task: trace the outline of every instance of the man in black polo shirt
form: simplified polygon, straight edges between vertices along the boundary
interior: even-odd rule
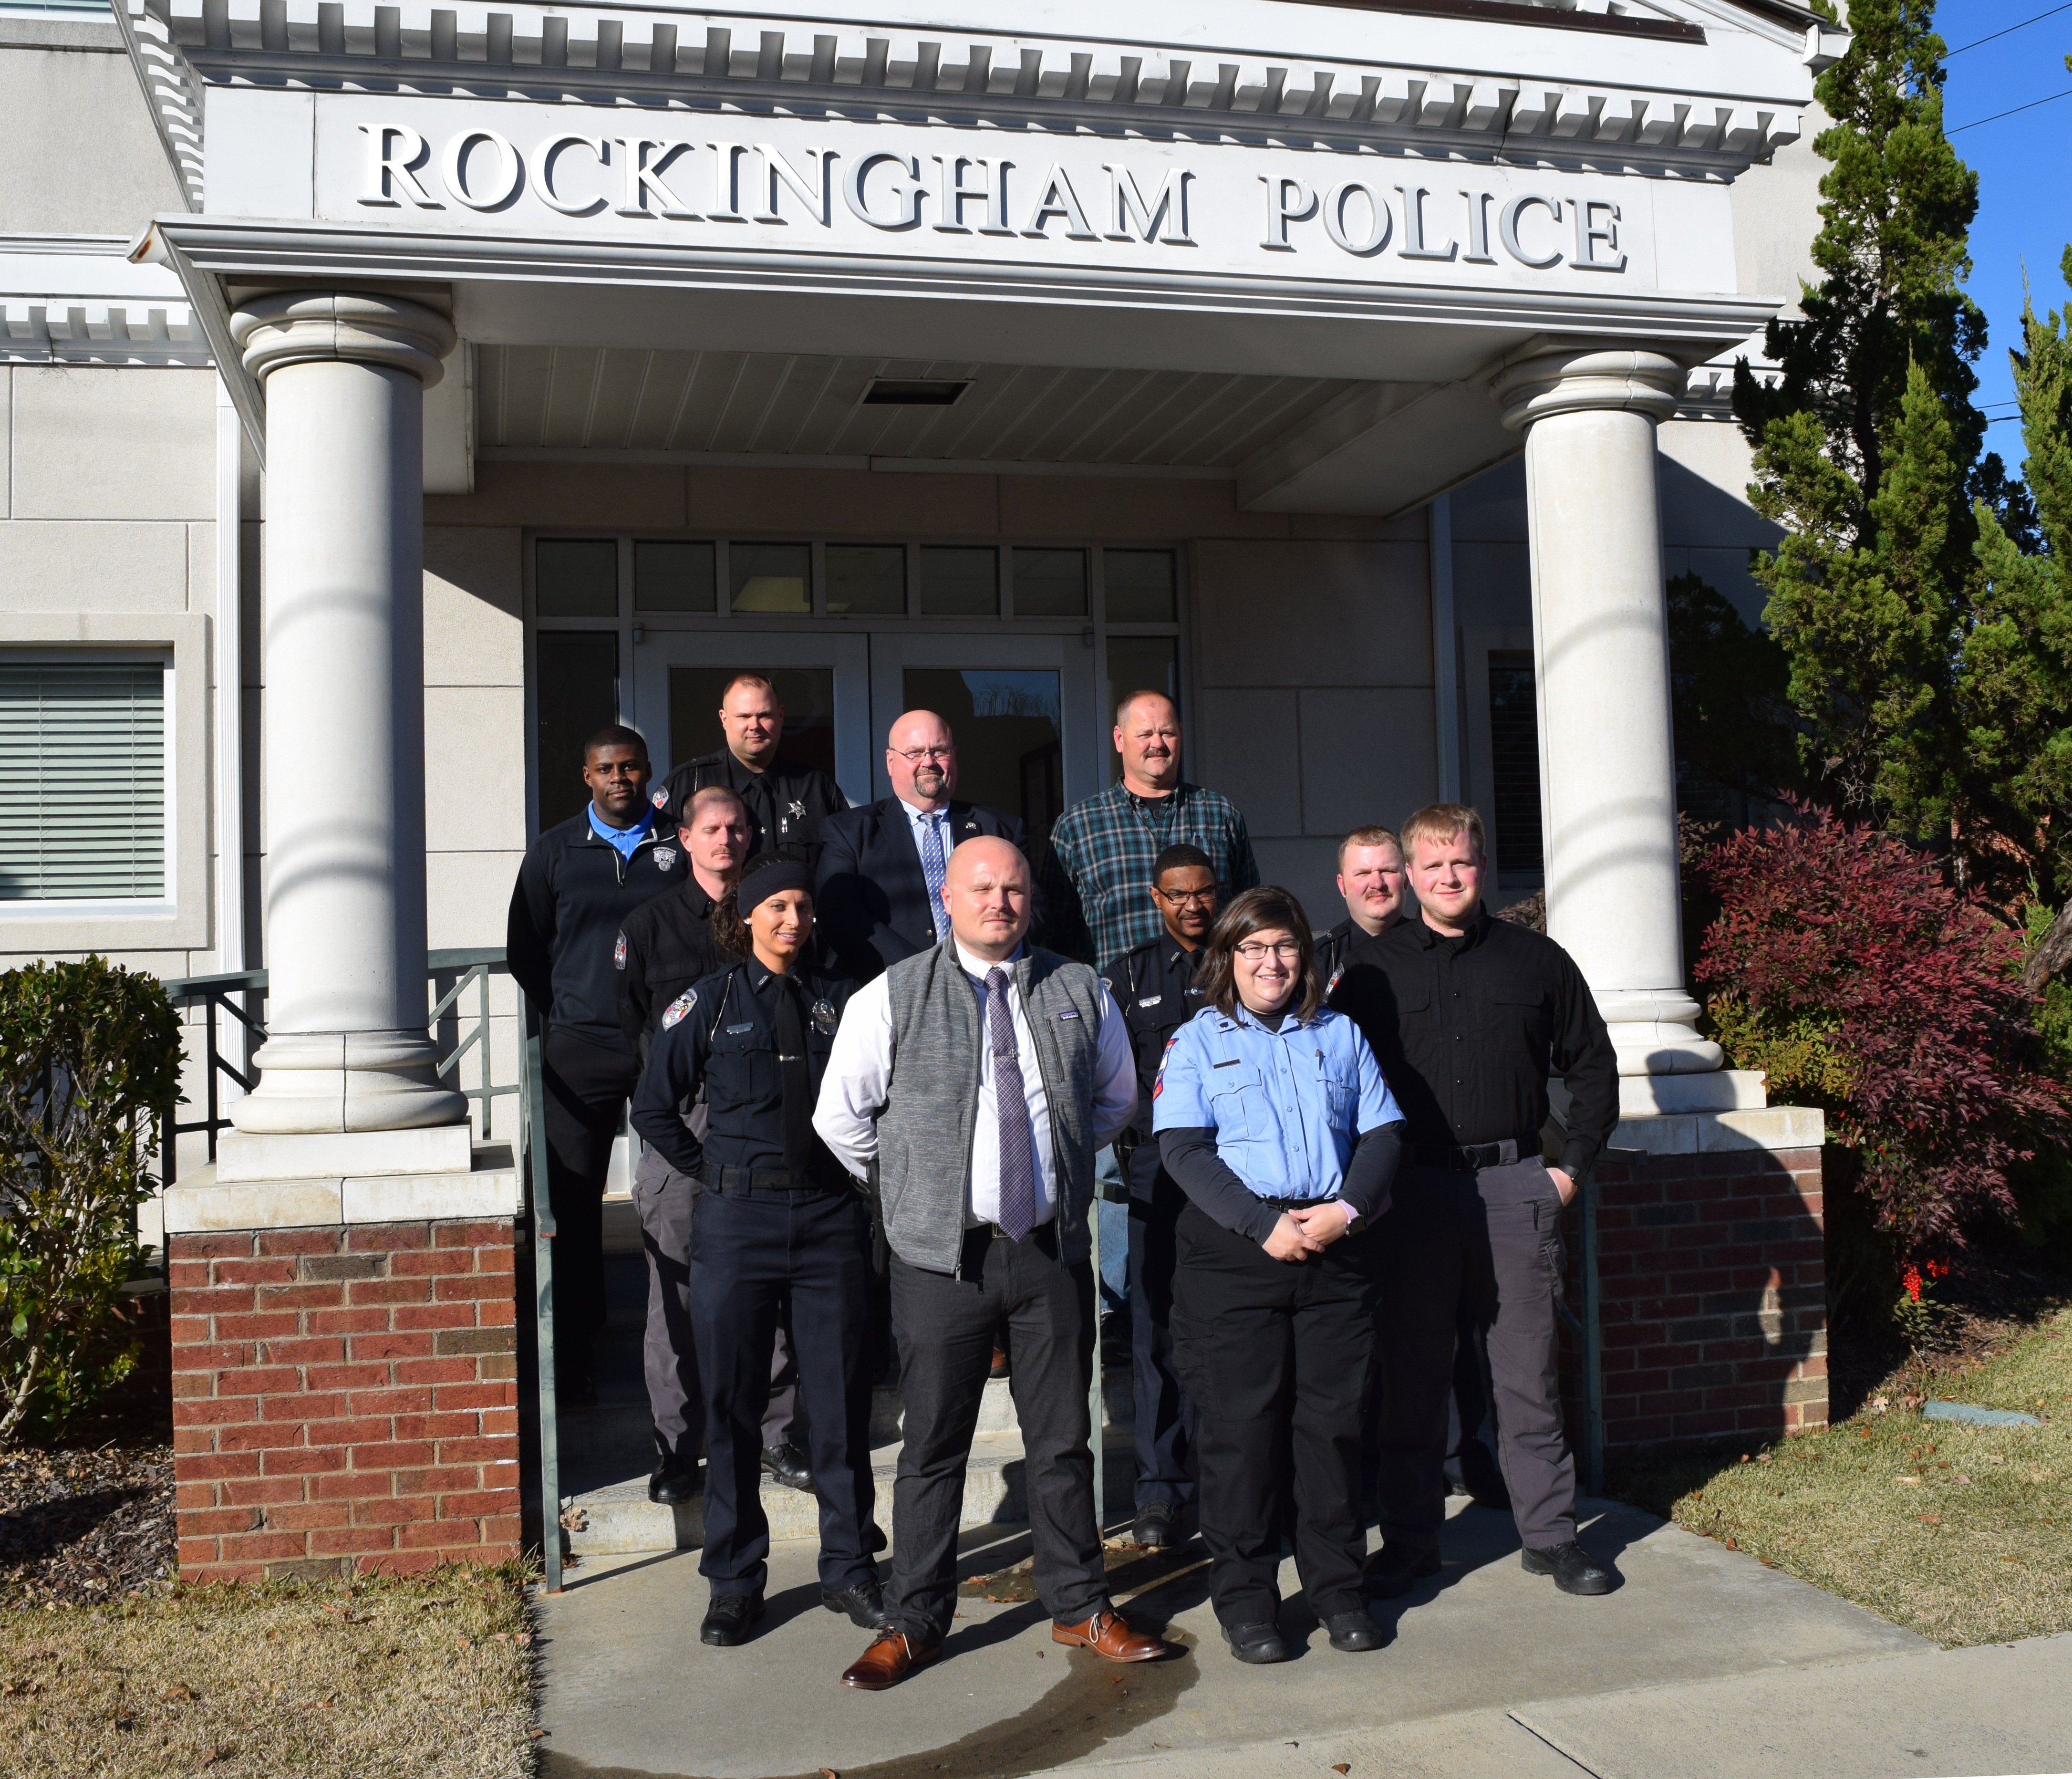
[[[1617,1579],[1576,1540],[1574,1463],[1562,1425],[1556,1373],[1563,1255],[1559,1216],[1618,1120],[1617,1056],[1589,986],[1572,958],[1548,937],[1493,918],[1480,901],[1485,847],[1481,818],[1466,806],[1435,804],[1410,817],[1401,834],[1420,917],[1399,922],[1352,950],[1331,1003],[1360,1023],[1406,1116],[1408,1151],[1376,1245],[1383,1258],[1383,1408],[1379,1432],[1383,1548],[1370,1566],[1370,1588],[1390,1598],[1437,1571],[1457,1310],[1464,1289],[1487,1345],[1502,1467],[1523,1546],[1523,1566],[1573,1594],[1605,1594]],[[1557,1167],[1540,1159],[1550,1073],[1562,1076],[1571,1099]]]
[[[750,817],[749,857],[781,849],[804,857],[810,867],[818,863],[820,819],[850,807],[844,793],[828,774],[781,756],[785,713],[768,678],[758,673],[735,673],[723,691],[718,714],[726,746],[672,768],[652,795],[656,807],[669,813],[681,809],[697,791],[716,784],[732,790],[742,799]]]
[[[617,938],[627,917],[643,904],[680,882],[685,868],[674,834],[660,825],[644,793],[652,772],[644,741],[635,731],[616,724],[598,731],[586,744],[582,776],[592,800],[582,813],[541,834],[528,850],[519,871],[508,916],[507,955],[512,974],[545,1022],[543,1057],[549,1193],[557,1228],[556,1349],[561,1386],[578,1401],[590,1395],[590,1342],[605,1320],[601,1207],[614,1140],[640,1071],[637,1050],[627,1044],[619,1019],[614,962]]]
[[[1114,1149],[1128,1184],[1128,1300],[1131,1317],[1136,1456],[1134,1541],[1153,1549],[1175,1542],[1174,1522],[1195,1493],[1189,1460],[1193,1416],[1174,1369],[1170,1326],[1176,1261],[1175,1228],[1186,1194],[1163,1167],[1151,1130],[1153,1089],[1166,1045],[1204,1003],[1194,978],[1200,948],[1216,913],[1217,875],[1205,850],[1185,842],[1166,847],[1154,860],[1151,891],[1164,926],[1160,936],[1124,953],[1103,976],[1129,1031],[1138,1073],[1136,1121],[1115,1140]]]

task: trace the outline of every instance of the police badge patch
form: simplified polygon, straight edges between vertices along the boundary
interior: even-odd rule
[[[678,856],[678,849],[668,846],[657,846],[654,850],[654,861],[658,869],[665,871],[671,870]]]
[[[670,1029],[688,1015],[696,1003],[697,993],[694,989],[686,990],[673,1001],[663,1016],[660,1023],[662,1030]]]
[[[627,953],[627,942],[623,932],[618,935],[615,945],[614,959],[615,970],[624,970]]]
[[[823,997],[816,1003],[812,1011],[812,1016],[816,1029],[823,1034],[832,1036],[837,1028],[838,1017],[830,1002]]]

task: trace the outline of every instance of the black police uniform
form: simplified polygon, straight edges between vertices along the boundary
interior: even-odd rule
[[[1574,1542],[1574,1462],[1564,1431],[1556,1381],[1563,1257],[1559,1193],[1540,1158],[1550,1074],[1564,1077],[1569,1095],[1560,1165],[1577,1178],[1587,1170],[1618,1121],[1617,1056],[1591,990],[1574,962],[1554,941],[1482,910],[1460,937],[1446,937],[1414,916],[1355,948],[1331,1003],[1359,1022],[1407,1117],[1408,1155],[1375,1238],[1382,1258],[1382,1392],[1379,1480],[1386,1568],[1402,1575],[1436,1571],[1458,1307],[1464,1293],[1486,1340],[1502,1469],[1523,1542],[1530,1552]]]
[[[1166,1046],[1175,1032],[1201,1009],[1202,993],[1192,979],[1199,956],[1163,932],[1157,938],[1124,953],[1104,977],[1130,1034],[1138,1074],[1137,1118],[1115,1144],[1130,1190],[1128,1293],[1132,1320],[1137,1507],[1161,1501],[1178,1508],[1191,1501],[1195,1489],[1190,1460],[1194,1415],[1174,1366],[1170,1323],[1175,1262],[1175,1227],[1186,1196],[1163,1167],[1152,1131],[1153,1089]]]
[[[690,1243],[697,1182],[677,1171],[652,1143],[643,1144],[631,1193],[640,1221],[649,1279],[642,1357],[658,1454],[658,1475],[693,1476],[704,1439],[704,1416],[689,1320]],[[663,1014],[684,991],[733,961],[713,936],[709,920],[717,902],[688,871],[678,888],[647,903],[628,916],[615,946],[619,1014],[627,1042],[644,1063]],[[796,1404],[796,1381],[787,1339],[780,1328],[761,1444],[774,1460],[790,1442]],[[701,1099],[688,1114],[693,1133],[703,1138],[706,1110]]]
[[[1370,937],[1350,916],[1322,935],[1313,936],[1313,958],[1321,981],[1325,984],[1326,995],[1337,985],[1350,950]]]
[[[594,832],[586,809],[541,835],[527,851],[515,884],[507,921],[507,956],[512,976],[545,1021],[543,1060],[549,1192],[557,1226],[556,1339],[565,1381],[576,1386],[587,1377],[589,1341],[604,1320],[601,1201],[623,1109],[639,1079],[639,1051],[627,1040],[618,1013],[615,952],[619,934],[636,909],[683,882],[689,866],[673,831],[653,819],[627,858]]]
[[[747,768],[728,749],[723,748],[673,768],[652,792],[652,801],[665,818],[676,822],[697,791],[718,786],[732,790],[743,801],[752,831],[746,856],[751,858],[781,849],[804,858],[810,867],[818,863],[820,819],[850,807],[845,795],[829,775],[779,756],[761,773]]]
[[[767,1580],[769,1528],[759,1498],[760,1439],[776,1329],[788,1301],[814,1485],[820,1506],[820,1580],[829,1593],[876,1582],[874,1482],[870,1456],[870,1382],[867,1364],[870,1220],[866,1200],[810,1125],[834,1032],[853,985],[804,961],[784,976],[751,961],[706,978],[672,1003],[660,1024],[631,1114],[635,1126],[680,1172],[701,1182],[692,1237],[691,1319],[706,1411],[707,1468],[701,1567],[714,1596],[760,1596]],[[709,1126],[701,1143],[681,1114],[703,1086]]]

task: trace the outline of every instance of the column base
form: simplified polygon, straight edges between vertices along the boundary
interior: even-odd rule
[[[235,1102],[228,1115],[238,1130],[257,1135],[408,1130],[468,1122],[467,1097],[438,1081],[435,1049],[421,1031],[278,1034],[269,1039],[253,1057],[261,1075],[254,1093]]]
[[[1720,1045],[1698,1035],[1694,1023],[1701,1009],[1686,991],[1680,988],[1596,992],[1596,999],[1618,1053],[1619,1074],[1623,1077],[1696,1074],[1720,1069],[1725,1058]]]

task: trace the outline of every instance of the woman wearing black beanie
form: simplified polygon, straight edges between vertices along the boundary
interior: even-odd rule
[[[745,1641],[763,1610],[770,1530],[759,1500],[761,1433],[779,1315],[786,1299],[820,1524],[822,1603],[867,1629],[883,1624],[870,1443],[868,1204],[812,1128],[811,1118],[832,1040],[853,984],[823,970],[813,959],[812,871],[801,860],[768,853],[752,860],[712,915],[714,934],[744,961],[697,983],[663,1017],[631,1114],[635,1128],[678,1170],[701,1182],[692,1228],[690,1316],[707,1416],[704,1542],[700,1566],[712,1589],[701,1641],[722,1647]],[[701,1143],[684,1117],[703,1086],[708,1132]]]

